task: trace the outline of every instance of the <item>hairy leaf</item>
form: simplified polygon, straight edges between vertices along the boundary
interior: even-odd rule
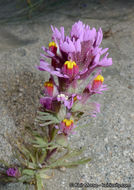
[[[31,159],[34,164],[36,161],[34,157],[30,151],[23,145],[21,144],[20,146],[20,143],[17,143],[17,146],[20,152],[22,152],[26,158],[30,158]]]
[[[33,141],[33,143],[41,145],[42,147],[46,147],[48,144],[43,138],[39,137],[35,137],[35,141]]]
[[[47,126],[53,124],[59,123],[60,122],[50,121],[48,122],[46,122],[39,125],[42,126]]]
[[[38,174],[36,174],[36,178],[37,190],[42,190],[43,188],[43,183],[40,175]]]
[[[65,154],[60,158],[59,159],[59,160],[63,160],[67,159],[78,156],[81,154],[82,154],[82,153],[84,150],[84,148],[82,149],[78,150],[80,149],[74,150],[67,149],[69,150],[65,153],[67,154]]]
[[[20,177],[17,179],[21,182],[30,182],[32,180],[30,179],[34,179],[29,175],[30,176],[26,175],[24,175]]]
[[[41,125],[44,126],[54,123],[59,123],[60,121],[55,114],[46,112],[37,112],[39,113],[39,117],[38,115],[37,120],[42,122],[45,121],[46,121],[47,124],[45,125]],[[51,122],[53,123],[48,123]]]
[[[23,175],[27,175],[34,176],[35,173],[36,172],[30,169],[24,169],[22,172]]]
[[[40,164],[42,164],[44,161],[46,157],[47,153],[47,152],[48,151],[44,150],[40,158],[39,159]]]
[[[50,165],[49,168],[53,168],[64,167],[73,167],[77,166],[81,164],[84,164],[92,160],[91,159],[91,158],[86,159],[84,158],[82,159],[80,159],[76,161],[69,162],[64,160],[56,162]]]

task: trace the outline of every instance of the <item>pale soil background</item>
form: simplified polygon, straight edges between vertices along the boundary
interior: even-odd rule
[[[7,2],[1,0],[0,5],[0,158],[4,159],[9,162],[14,162],[11,148],[5,137],[6,133],[14,135],[25,125],[33,124],[39,102],[39,99],[43,83],[48,77],[47,73],[36,70],[35,66],[39,64],[40,53],[43,45],[47,46],[51,38],[51,24],[58,27],[64,26],[67,33],[74,22],[80,20],[89,25],[97,28],[101,27],[104,33],[109,35],[103,41],[102,46],[109,48],[110,55],[113,59],[114,64],[110,67],[103,70],[103,75],[108,86],[109,90],[102,95],[94,97],[101,104],[101,112],[96,118],[92,118],[88,127],[82,129],[75,135],[70,137],[70,141],[74,147],[86,146],[85,156],[89,156],[93,159],[90,163],[79,167],[75,169],[67,169],[66,172],[55,171],[55,176],[51,179],[46,181],[46,186],[45,190],[70,190],[69,183],[71,182],[108,183],[124,183],[131,184],[130,190],[134,190],[134,1],[117,0],[74,0],[66,1],[56,0],[46,1],[44,5],[37,11],[28,15],[24,12],[20,12],[23,5],[18,6],[18,1],[7,0]],[[26,186],[19,184],[10,184],[8,185],[0,185],[0,190],[21,190],[26,189]],[[109,190],[113,188],[103,188],[99,187],[98,190],[105,189]]]

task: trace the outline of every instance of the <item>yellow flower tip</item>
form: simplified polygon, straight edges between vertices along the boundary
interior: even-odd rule
[[[44,83],[44,86],[47,87],[53,87],[53,83],[49,81],[48,81]]]
[[[74,61],[67,61],[63,64],[67,65],[68,70],[69,69],[74,69],[72,68],[77,65],[76,64]]]
[[[102,75],[99,75],[93,80],[97,81],[101,81],[103,84],[104,78]]]
[[[53,41],[49,43],[49,47],[56,47],[57,49],[57,46],[55,42]]]
[[[76,96],[73,98],[74,102],[77,100],[77,96]]]
[[[73,125],[73,120],[71,119],[67,120],[69,119],[64,119],[63,122],[65,123],[66,127],[69,127],[72,123]]]

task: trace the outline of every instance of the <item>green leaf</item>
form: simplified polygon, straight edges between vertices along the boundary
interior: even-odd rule
[[[46,112],[38,112],[40,116],[37,116],[37,120],[45,121],[49,122],[48,121],[54,122],[52,123],[59,123],[60,121],[55,114]]]
[[[84,150],[84,148],[79,150],[80,149],[74,150],[70,150],[68,147],[68,150],[62,157],[57,160],[57,161],[60,160],[60,161],[74,157],[79,156],[81,153],[82,155],[82,153]]]
[[[43,112],[38,112],[39,116],[38,115],[36,121],[41,122],[40,126],[48,126],[48,125],[60,123],[60,121],[56,115],[55,113]]]
[[[46,157],[47,153],[47,152],[48,151],[44,150],[41,157],[39,159],[40,164],[42,164],[44,161]]]
[[[30,157],[33,163],[36,163],[36,161],[34,157],[30,151],[25,147],[21,144],[21,146],[18,142],[17,145],[17,146],[20,152],[22,152],[27,159],[29,160]]]
[[[18,150],[15,150],[15,156],[22,165],[27,166],[28,166],[28,160],[30,159],[27,160],[25,156],[22,155],[24,154],[20,154],[22,153]],[[25,158],[25,159],[24,160],[24,158]]]
[[[60,122],[50,121],[48,122],[46,122],[42,124],[39,125],[44,127],[45,126],[47,126],[51,124],[55,124]]]
[[[43,147],[46,147],[48,144],[43,138],[39,137],[35,137],[35,141],[32,142],[40,145]]]
[[[56,143],[64,147],[67,147],[68,145],[68,140],[66,136],[61,134],[62,135],[57,135],[56,139]]]
[[[55,161],[49,166],[48,167],[52,168],[56,168],[62,166],[67,166],[69,164],[71,166],[73,165],[71,163],[73,162],[66,162],[64,161],[73,157],[76,157],[77,155],[77,157],[82,153],[84,149],[78,150],[80,149],[74,150],[70,150],[68,147],[68,151],[61,157],[57,160]],[[76,161],[72,163],[76,163],[74,164],[77,165],[76,162]]]
[[[43,183],[41,178],[39,174],[36,174],[36,178],[37,190],[42,190],[43,188]]]
[[[43,179],[49,179],[53,177],[53,173],[51,176],[46,175],[44,172],[45,171],[41,172],[40,173],[40,177]]]
[[[58,122],[59,122],[58,118],[52,115],[48,115],[50,116],[38,116],[37,119],[44,121],[50,121],[48,120],[52,121],[51,120]]]
[[[16,183],[17,181],[17,179],[12,177],[2,176],[0,176],[0,185],[2,182],[3,185],[10,182]]]
[[[26,169],[25,168],[22,172],[23,175],[27,175],[34,176],[35,172],[34,170]]]
[[[18,181],[24,183],[29,183],[35,178],[33,176],[27,175],[23,175],[22,177],[18,178]]]
[[[40,115],[49,115],[51,113],[47,112],[42,112],[38,111],[36,112]]]
[[[84,148],[82,149],[78,150],[80,149],[74,150],[72,150],[67,153],[64,157],[64,159],[66,159],[74,157],[81,155],[84,150]]]
[[[38,165],[39,161],[39,149],[37,149],[36,154],[36,162]]]
[[[71,166],[75,166],[88,163],[90,160],[91,162],[91,158],[87,158],[87,159],[84,158],[77,161],[74,161],[69,163],[65,163],[65,165],[62,165],[67,167]]]
[[[36,169],[37,165],[31,162],[28,162],[27,167],[31,169]]]
[[[90,159],[92,158],[84,159],[86,158],[82,159],[76,161],[68,162],[64,160],[62,161],[57,161],[57,162],[50,165],[49,168],[53,168],[64,167],[75,167],[81,164],[84,164],[92,160]]]
[[[42,148],[46,148],[53,143],[50,143],[46,142],[44,138],[39,137],[35,137],[35,139],[36,140],[32,141],[34,145],[32,146]]]
[[[33,176],[27,175],[23,175],[23,176],[18,178],[18,181],[23,182],[30,182],[33,178]]]
[[[33,146],[37,148],[41,148],[43,150],[41,151],[45,151],[43,149],[45,148],[47,150],[51,150],[55,148],[61,148],[61,145],[57,144],[53,142],[46,143],[43,138],[38,137],[37,136],[35,141],[33,141],[34,145]]]

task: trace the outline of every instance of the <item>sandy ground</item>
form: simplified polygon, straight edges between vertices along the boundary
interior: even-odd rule
[[[86,146],[85,156],[89,156],[93,159],[90,163],[79,167],[75,169],[67,169],[66,172],[55,171],[55,177],[46,181],[46,190],[70,190],[69,183],[72,182],[95,183],[99,184],[104,183],[124,183],[131,184],[131,188],[125,188],[130,190],[134,190],[134,73],[134,1],[123,1],[102,0],[90,1],[86,0],[80,1],[75,0],[73,1],[66,1],[52,6],[45,7],[44,13],[42,10],[41,15],[27,20],[19,21],[19,16],[17,21],[8,22],[0,24],[0,115],[0,157],[11,163],[14,160],[11,147],[5,137],[7,133],[11,135],[18,133],[25,125],[33,124],[39,101],[40,94],[43,82],[48,78],[48,74],[36,70],[35,66],[39,64],[40,52],[43,45],[47,46],[51,38],[51,33],[50,24],[54,25],[58,27],[63,26],[68,33],[72,24],[76,21],[80,20],[89,25],[97,28],[101,27],[105,35],[102,45],[104,47],[109,47],[110,57],[113,57],[113,66],[109,68],[103,69],[103,74],[105,79],[105,83],[109,86],[109,90],[102,95],[94,97],[101,105],[101,112],[97,118],[91,119],[89,126],[80,130],[76,135],[70,137],[70,142],[75,147]],[[26,189],[26,186],[19,184],[10,184],[6,186],[0,185],[0,190],[21,190]],[[108,188],[97,187],[98,190],[105,189],[112,189]],[[2,9],[3,4],[1,2],[0,7]],[[1,11],[0,18],[2,18],[2,13]]]

